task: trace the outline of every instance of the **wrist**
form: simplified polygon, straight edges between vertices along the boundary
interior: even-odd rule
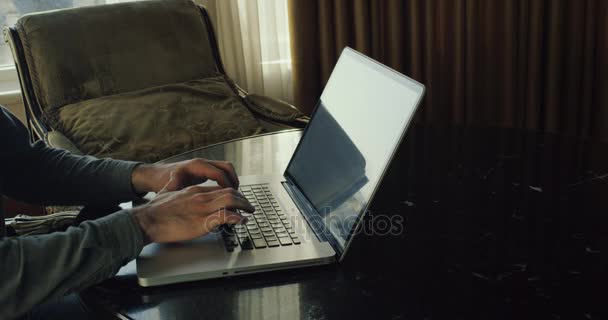
[[[151,231],[153,224],[149,216],[145,214],[145,206],[140,206],[142,207],[137,207],[132,210],[132,214],[133,214],[142,233],[144,245],[150,244],[152,242],[151,238],[152,230]]]
[[[146,164],[138,164],[134,169],[131,176],[131,180],[134,192],[137,194],[139,194],[156,191],[153,186],[154,168],[152,165]]]

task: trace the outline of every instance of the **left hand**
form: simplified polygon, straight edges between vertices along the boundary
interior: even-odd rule
[[[175,191],[210,180],[216,181],[220,187],[238,189],[239,183],[237,175],[231,163],[222,161],[215,161],[203,159],[193,159],[181,162],[166,164],[143,164],[139,165],[133,170],[132,177],[132,184],[135,192],[139,193],[167,191]]]

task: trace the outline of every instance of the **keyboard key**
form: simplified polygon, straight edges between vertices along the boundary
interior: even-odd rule
[[[279,241],[274,240],[271,240],[267,241],[268,248],[269,247],[276,247],[280,246],[280,245]]]
[[[256,249],[259,248],[265,248],[266,246],[266,241],[264,239],[260,238],[258,239],[253,239],[253,243]]]
[[[268,241],[278,241],[278,238],[277,237],[273,235],[274,236],[270,236],[264,238]]]
[[[291,239],[288,237],[280,237],[279,240],[280,244],[284,246],[291,245],[292,243]]]
[[[229,227],[222,229],[222,236],[226,245],[227,250],[231,251],[240,244],[242,250],[250,250],[254,248],[277,247],[281,245],[289,245],[301,243],[293,230],[286,214],[281,210],[278,202],[272,194],[269,184],[260,184],[258,185],[241,186],[239,189],[242,193],[254,207],[256,211],[249,216],[249,221],[244,225],[237,225],[233,228]]]

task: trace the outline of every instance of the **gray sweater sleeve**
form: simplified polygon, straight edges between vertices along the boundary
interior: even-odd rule
[[[83,223],[77,227],[70,227],[67,231],[38,236],[17,237],[0,240],[0,260],[2,264],[0,276],[0,313],[10,319],[21,316],[40,303],[57,299],[69,293],[78,291],[112,276],[125,264],[136,257],[144,246],[142,233],[133,215],[127,209],[96,220]]]
[[[66,231],[39,236],[29,236],[3,239],[0,235],[0,319],[19,317],[38,304],[58,298],[70,292],[77,291],[114,275],[120,267],[137,256],[143,247],[142,232],[130,211],[124,210],[96,220],[83,223]],[[131,174],[137,163],[131,162],[76,156],[64,151],[47,147],[42,142],[30,144],[26,128],[15,118],[0,106],[0,185],[3,193],[28,202],[46,204],[114,204],[131,200],[136,197],[132,189]]]
[[[48,147],[41,141],[33,144],[29,144],[29,136],[23,124],[4,109],[0,107],[0,132],[3,136],[0,140],[0,178],[2,182],[4,194],[26,202],[53,205],[115,204],[132,200],[136,197],[131,184],[131,174],[133,170],[139,163],[109,159],[99,159],[88,156],[77,156],[63,150]]]

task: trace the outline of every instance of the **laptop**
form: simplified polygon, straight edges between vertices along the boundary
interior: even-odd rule
[[[226,277],[284,269],[305,267],[332,263],[343,260],[353,239],[357,234],[366,211],[407,129],[424,94],[423,85],[349,48],[344,48],[285,172],[274,175],[240,176],[240,190],[256,208],[245,225],[223,226],[216,232],[187,242],[171,244],[150,244],[143,249],[136,263],[138,281],[141,286],[152,286],[206,279]]]

